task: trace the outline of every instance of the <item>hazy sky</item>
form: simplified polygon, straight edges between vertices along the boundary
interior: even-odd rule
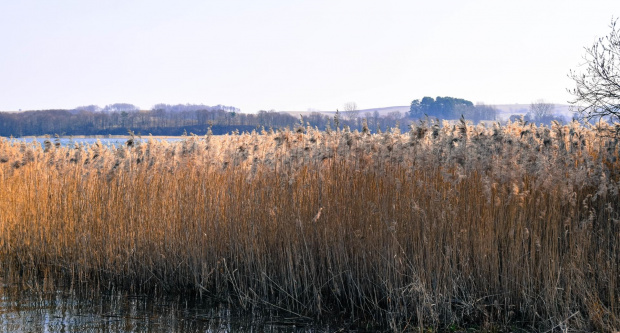
[[[361,109],[408,104],[414,99],[426,96],[451,96],[489,104],[528,103],[539,99],[562,104],[572,97],[565,91],[574,85],[567,76],[570,69],[578,69],[586,46],[590,46],[596,38],[608,35],[611,18],[620,16],[620,1],[579,0],[452,1],[272,0],[250,1],[223,0],[219,1],[91,0],[0,0],[0,110],[67,108],[90,104],[104,105],[120,102],[131,103],[148,110],[156,103],[226,104],[238,107],[244,112],[263,110],[334,110],[353,100]]]

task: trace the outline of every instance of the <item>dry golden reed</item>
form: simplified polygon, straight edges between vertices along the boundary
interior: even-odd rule
[[[397,130],[379,134],[338,131],[321,132],[311,128],[221,136],[189,137],[179,142],[133,140],[131,146],[111,148],[98,144],[74,147],[18,143],[0,138],[0,263],[5,274],[26,279],[40,277],[102,288],[148,291],[190,292],[236,303],[246,309],[273,308],[308,317],[332,317],[378,323],[397,331],[429,327],[523,327],[533,330],[571,329],[609,331],[620,327],[620,161],[618,140],[603,134],[614,129],[604,125],[588,128],[575,124],[544,127],[514,123],[503,126],[472,126],[463,122],[456,125],[419,122],[404,134]]]

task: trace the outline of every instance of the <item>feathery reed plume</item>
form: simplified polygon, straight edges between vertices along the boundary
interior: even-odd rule
[[[17,282],[44,277],[92,288],[115,288],[145,292],[187,292],[233,302],[248,310],[269,307],[308,317],[337,314],[336,319],[362,321],[401,331],[415,326],[446,329],[450,325],[488,329],[517,326],[538,330],[552,330],[561,324],[578,330],[610,331],[620,327],[620,149],[616,138],[600,134],[614,129],[554,124],[549,128],[519,121],[502,126],[473,126],[463,120],[455,125],[427,120],[411,126],[407,134],[395,129],[379,134],[342,129],[335,116],[336,131],[321,132],[303,124],[292,130],[265,131],[221,136],[185,136],[180,142],[130,139],[118,149],[97,143],[83,146],[29,145],[0,138],[0,266],[6,276],[17,276]]]

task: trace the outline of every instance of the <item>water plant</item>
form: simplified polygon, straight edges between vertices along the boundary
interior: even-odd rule
[[[293,131],[267,131],[220,136],[188,136],[181,142],[131,139],[131,143],[116,149],[97,144],[72,147],[18,143],[0,138],[0,264],[5,276],[19,280],[40,279],[141,292],[188,292],[237,304],[248,311],[268,307],[311,318],[331,317],[380,324],[397,331],[429,328],[518,326],[533,330],[567,328],[607,331],[620,327],[620,161],[618,139],[604,134],[613,131],[613,126],[584,127],[576,123],[543,127],[518,122],[505,125],[474,126],[464,121],[454,124],[428,121],[415,124],[405,134],[396,129],[378,135],[338,128],[325,132],[301,125]]]

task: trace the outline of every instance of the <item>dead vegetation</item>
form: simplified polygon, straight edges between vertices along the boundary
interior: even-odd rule
[[[61,147],[55,144],[31,145],[0,139],[0,264],[6,275],[18,279],[64,280],[97,288],[194,293],[236,303],[247,310],[268,307],[315,319],[323,316],[383,324],[396,331],[430,327],[522,327],[532,330],[586,330],[609,331],[620,326],[620,204],[619,195],[620,167],[618,139],[599,134],[613,127],[585,128],[579,125],[540,127],[518,123],[489,127],[461,124],[455,126],[421,122],[402,135],[398,130],[377,134],[342,131],[321,132],[304,126],[292,131],[202,137],[192,136],[181,142],[130,139],[126,146],[116,149],[100,145]]]

